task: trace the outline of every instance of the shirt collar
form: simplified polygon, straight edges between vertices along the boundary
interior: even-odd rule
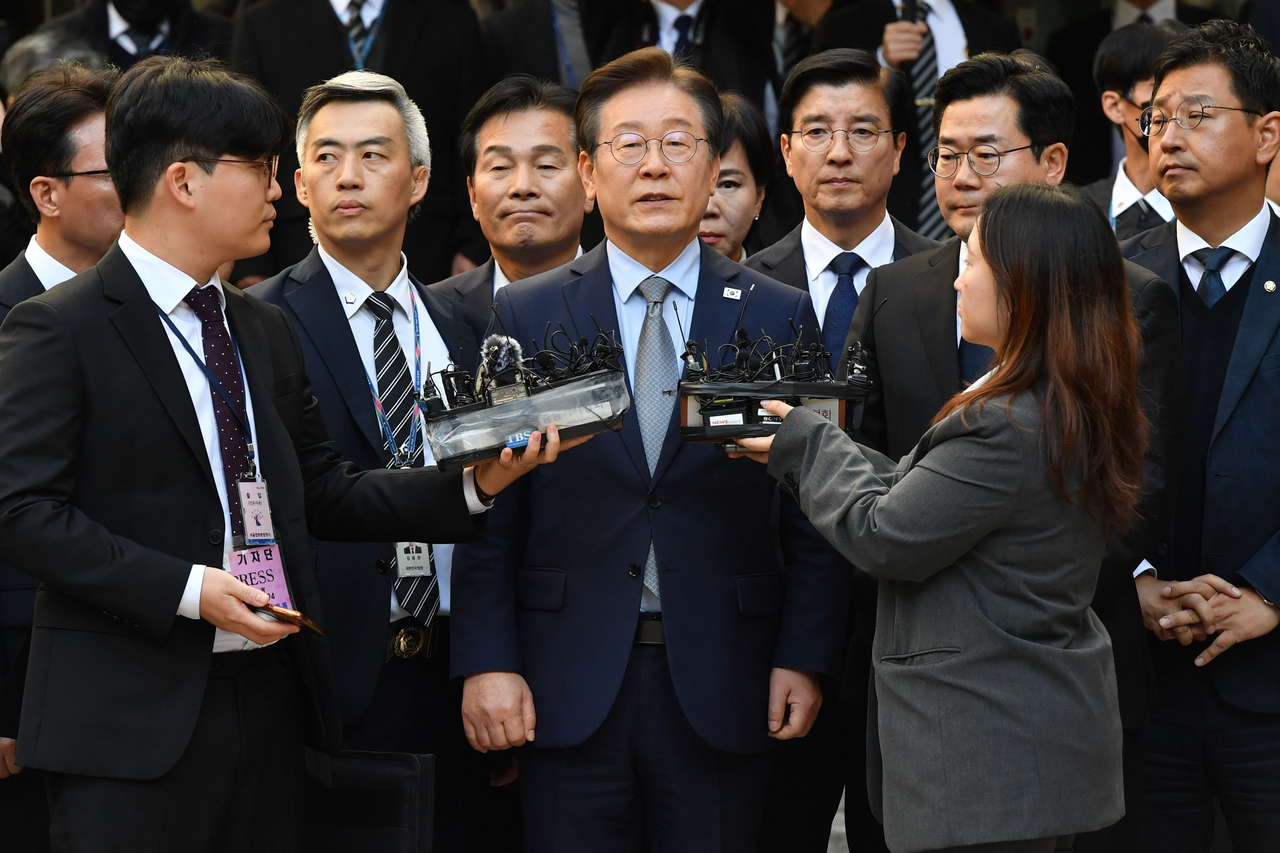
[[[675,20],[682,15],[688,15],[696,19],[704,0],[694,0],[687,9],[682,11],[673,6],[661,0],[650,0],[650,4],[657,17],[659,29],[663,30],[673,28]]]
[[[1259,213],[1239,230],[1223,241],[1221,245],[1232,249],[1244,256],[1252,263],[1256,262],[1262,250],[1270,224],[1271,207],[1264,203]],[[1179,221],[1176,225],[1176,235],[1180,261],[1185,262],[1190,255],[1201,249],[1210,248],[1209,244]]]
[[[225,309],[226,300],[219,277],[215,274],[203,286],[185,273],[148,251],[131,238],[126,232],[122,232],[118,243],[119,247],[134,268],[153,302],[166,314],[172,314],[190,292],[197,287],[210,286],[216,287],[221,307]]]
[[[810,281],[816,281],[835,257],[846,251],[822,234],[806,218],[802,223],[801,242],[806,264],[806,271]],[[886,211],[882,221],[867,237],[852,250],[872,269],[892,262],[896,238],[891,218]]]
[[[615,290],[623,303],[627,302],[637,291],[640,284],[655,274],[665,279],[690,299],[695,299],[700,270],[701,242],[696,236],[672,263],[661,271],[655,273],[629,256],[609,240],[606,244],[606,253]]]
[[[958,271],[964,269],[967,264],[967,257],[969,252],[967,244],[967,240],[959,240],[959,256]]]
[[[943,10],[949,10],[952,6],[951,0],[926,0],[928,3],[932,12],[936,14]],[[900,17],[903,5],[903,0],[893,0],[894,6]]]
[[[46,252],[39,244],[34,234],[29,242],[24,255],[27,262],[46,291],[57,285],[75,276],[74,272],[62,264]]]
[[[493,279],[494,293],[511,283],[511,281],[502,269],[495,257],[494,260],[494,274]],[[575,260],[583,255],[583,250],[580,244],[575,255]]]
[[[107,2],[108,26],[108,35],[113,42],[120,36],[125,34],[132,26],[117,10],[113,3]],[[171,27],[167,18],[157,25],[157,34],[167,36]]]
[[[1127,157],[1121,160],[1117,171],[1112,193],[1110,216],[1114,219],[1140,200],[1146,201],[1166,222],[1175,218],[1171,205],[1155,187],[1144,196],[1128,177],[1125,169]]]
[[[322,246],[317,246],[322,262],[329,273],[342,304],[345,315],[350,320],[363,306],[370,295],[375,292],[369,285],[327,253]],[[413,305],[411,301],[406,258],[402,252],[400,256],[400,267],[396,277],[384,292],[392,298],[394,302],[400,306],[408,317],[412,317]]]
[[[1124,0],[1117,0],[1113,16],[1113,30],[1124,26],[1135,23],[1144,12],[1143,10]],[[1177,16],[1176,0],[1159,0],[1144,11],[1156,24],[1168,20],[1176,20]]]

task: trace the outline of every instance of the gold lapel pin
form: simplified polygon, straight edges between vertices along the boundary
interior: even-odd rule
[[[1275,292],[1277,287],[1276,282],[1269,279],[1264,285],[1264,289],[1269,293]]]

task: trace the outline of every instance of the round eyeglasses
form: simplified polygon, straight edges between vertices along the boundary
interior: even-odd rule
[[[275,177],[278,163],[278,156],[273,156],[264,160],[247,160],[227,158],[213,158],[191,156],[179,158],[179,162],[221,163],[238,164],[252,166],[268,182]]]
[[[665,159],[674,164],[681,164],[690,161],[695,155],[698,143],[707,141],[686,131],[673,131],[660,138],[646,138],[639,134],[631,133],[620,134],[610,141],[603,141],[598,144],[609,146],[615,159],[622,165],[634,165],[640,163],[647,155],[650,142],[658,142],[660,151]]]
[[[931,169],[939,178],[950,178],[956,174],[962,156],[966,157],[973,172],[982,177],[994,175],[999,169],[1002,156],[1019,151],[1033,148],[1032,144],[1009,149],[1001,150],[990,144],[979,144],[964,152],[959,152],[947,147],[935,147],[928,154],[928,162]]]
[[[874,149],[883,134],[895,134],[894,130],[881,130],[872,126],[865,126],[846,129],[832,128],[817,123],[789,132],[792,136],[798,134],[804,147],[815,153],[824,153],[832,147],[836,133],[844,133],[851,149],[860,153],[866,153]]]
[[[1191,130],[1199,126],[1206,117],[1206,110],[1214,109],[1236,111],[1261,116],[1260,112],[1249,109],[1208,104],[1194,98],[1187,98],[1180,103],[1172,117],[1167,116],[1163,111],[1155,107],[1149,107],[1144,110],[1138,121],[1141,132],[1148,137],[1155,137],[1160,135],[1171,120],[1185,130]]]

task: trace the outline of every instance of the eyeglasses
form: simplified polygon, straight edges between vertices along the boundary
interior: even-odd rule
[[[106,169],[95,170],[64,172],[55,173],[47,176],[66,180],[71,178],[81,176],[90,177],[105,177],[110,180],[110,172]]]
[[[1236,111],[1259,116],[1264,114],[1250,109],[1229,107],[1204,103],[1194,98],[1188,98],[1180,103],[1171,119],[1158,108],[1150,107],[1144,110],[1139,120],[1140,131],[1146,136],[1151,137],[1159,136],[1171,120],[1185,130],[1191,130],[1199,126],[1206,116],[1205,109],[1216,109]]]
[[[881,130],[874,127],[858,127],[846,129],[832,128],[822,125],[807,125],[802,129],[790,131],[790,135],[799,134],[804,147],[815,153],[824,153],[832,147],[836,133],[844,133],[850,147],[855,151],[865,153],[874,149],[882,134],[895,134],[894,130]]]
[[[614,158],[622,165],[634,165],[640,163],[647,155],[650,142],[659,142],[659,149],[665,159],[674,164],[686,163],[694,157],[698,143],[707,140],[683,131],[674,131],[659,138],[646,138],[639,134],[629,133],[620,134],[610,141],[603,141],[598,144],[610,146]]]
[[[190,156],[178,158],[178,162],[223,163],[233,163],[254,166],[268,182],[276,175],[278,157],[274,157],[264,160],[245,160],[226,158],[209,158]]]
[[[967,157],[970,168],[975,173],[984,177],[994,175],[999,169],[1002,156],[1034,147],[1029,145],[999,151],[991,144],[979,144],[962,153]],[[949,178],[955,175],[958,169],[962,152],[957,152],[947,147],[935,147],[928,153],[928,162],[931,169],[938,177]]]

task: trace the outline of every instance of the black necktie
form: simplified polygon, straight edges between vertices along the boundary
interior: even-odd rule
[[[362,64],[359,59],[364,55],[365,44],[369,36],[369,29],[365,26],[361,12],[365,0],[350,0],[348,7],[348,17],[346,28],[353,52],[353,59],[358,69]]]
[[[240,476],[248,472],[247,436],[240,418],[247,420],[245,391],[233,344],[224,322],[220,299],[215,285],[193,289],[184,299],[200,321],[204,363],[236,406],[239,417],[228,407],[221,394],[210,386],[219,440],[232,535],[241,537],[244,533],[237,486]]]
[[[1118,240],[1123,241],[1164,223],[1162,217],[1149,205],[1144,200],[1140,200],[1115,216],[1115,232]]]
[[[375,292],[370,295],[365,303],[376,319],[374,335],[374,358],[378,389],[385,417],[394,434],[399,450],[392,449],[384,434],[384,443],[393,456],[387,467],[393,467],[407,458],[407,446],[417,425],[413,416],[416,406],[414,390],[407,359],[394,330],[393,319],[395,302],[384,292]],[[439,592],[433,549],[427,544],[427,556],[430,572],[425,576],[398,578],[393,585],[400,606],[425,625],[429,625],[439,608]],[[420,434],[415,441],[414,453],[409,458],[411,467],[421,467],[425,458]],[[397,552],[392,564],[393,571],[401,558]]]
[[[853,276],[866,262],[858,255],[851,251],[838,254],[827,267],[837,275],[837,282],[826,307],[822,328],[822,338],[824,345],[831,354],[833,366],[839,361],[859,299]]]
[[[694,24],[694,18],[689,15],[681,15],[675,19],[673,26],[677,32],[677,38],[672,57],[677,61],[685,58],[689,54],[691,41],[690,35]]]

